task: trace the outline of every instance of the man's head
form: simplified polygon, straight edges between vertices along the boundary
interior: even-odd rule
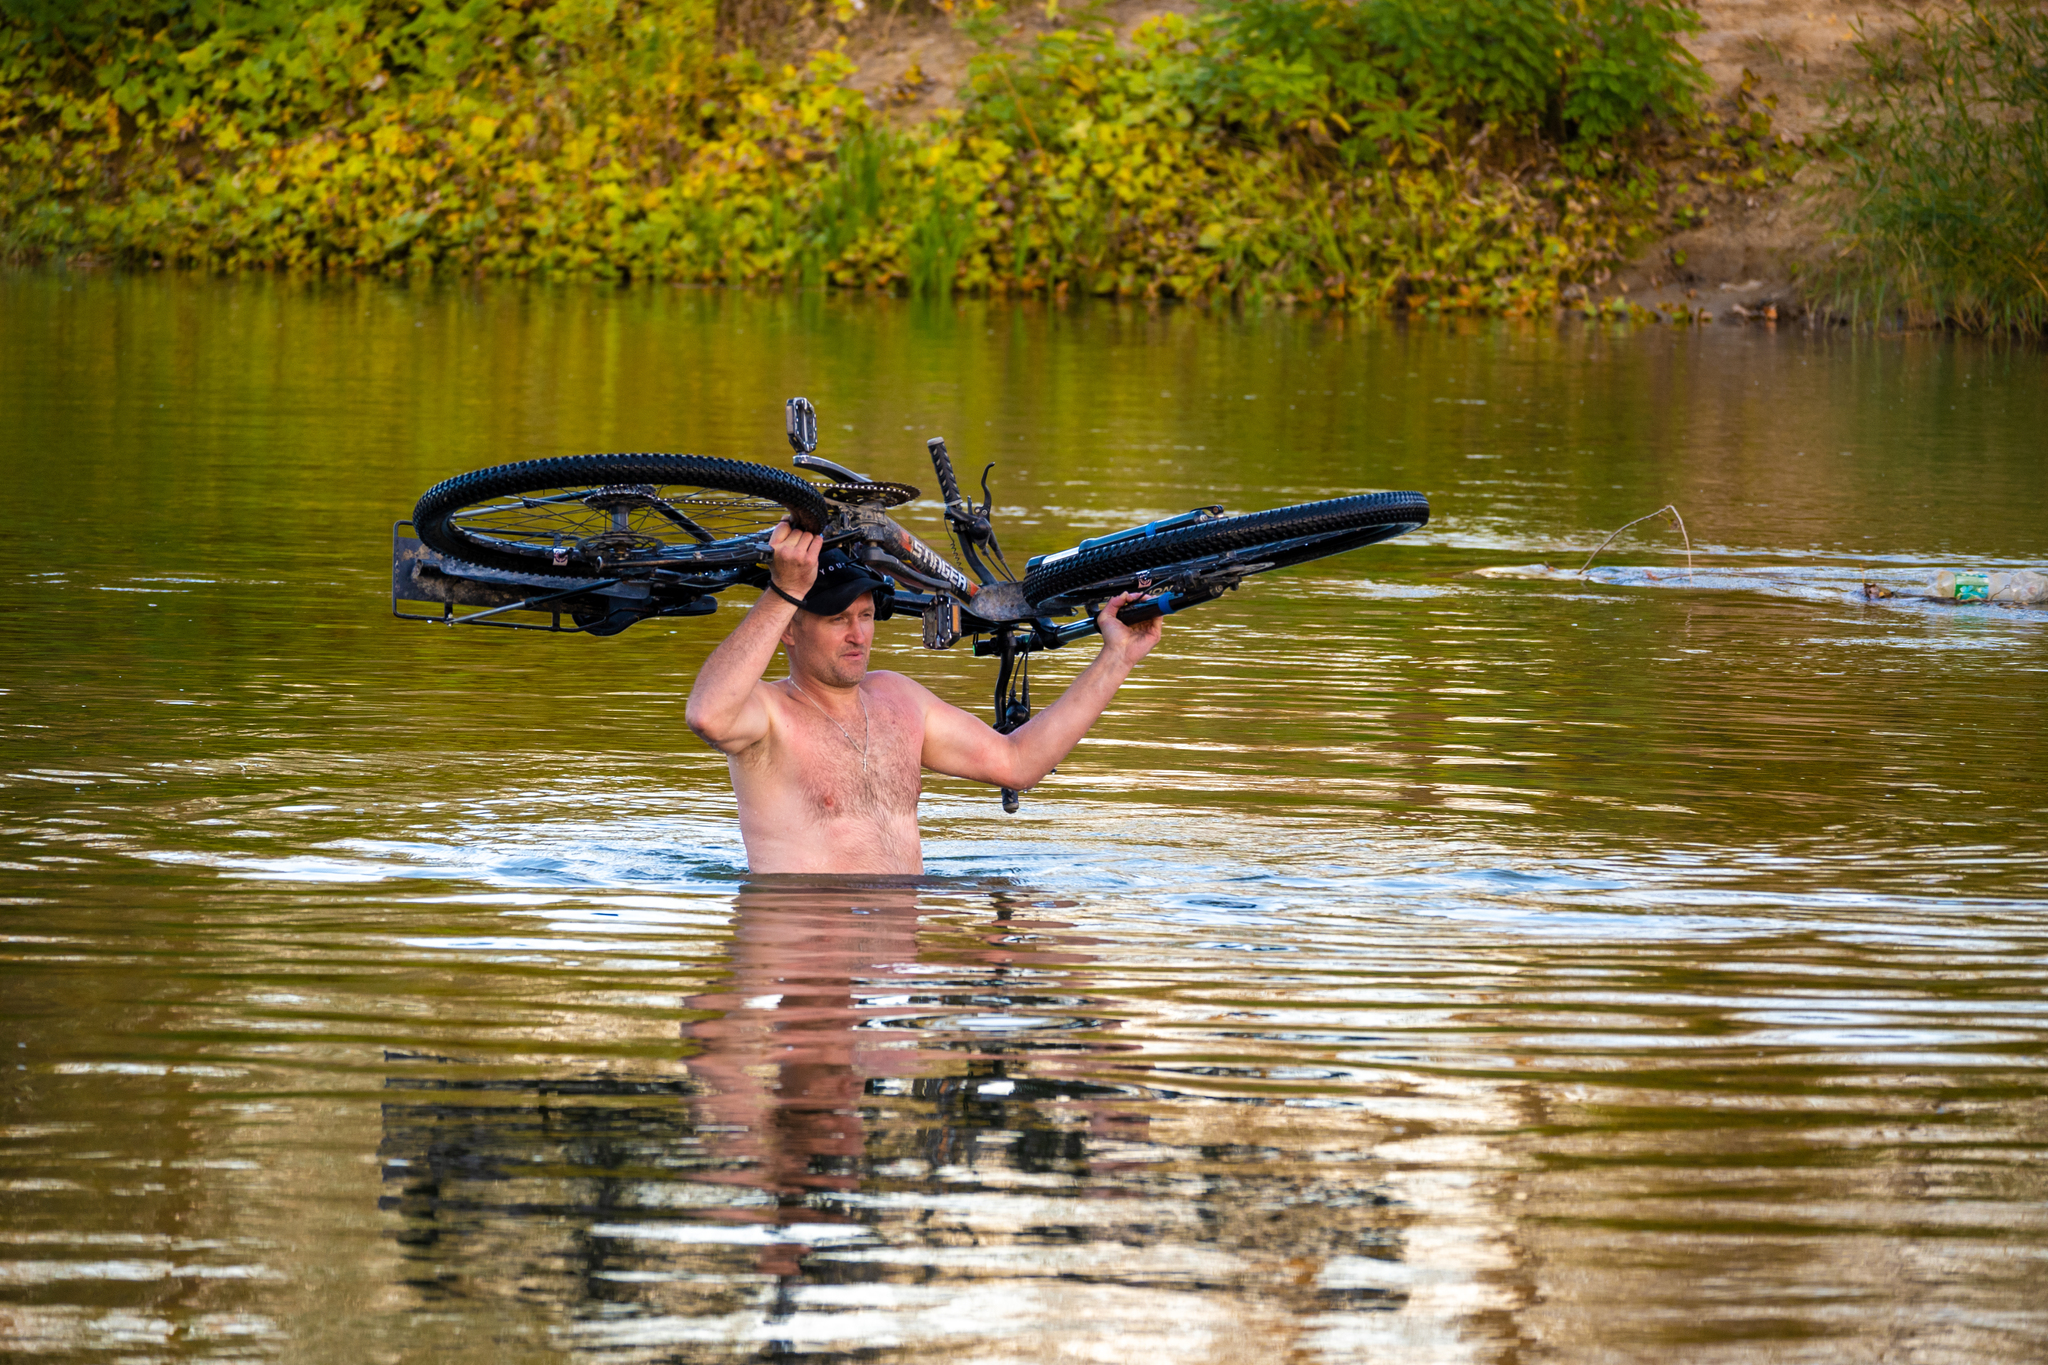
[[[837,687],[858,686],[866,672],[874,634],[875,614],[872,593],[863,593],[840,612],[825,617],[807,610],[797,612],[781,636],[794,672]]]
[[[837,549],[821,554],[817,578],[782,637],[794,670],[835,686],[856,686],[866,674],[876,618],[876,592],[887,588],[886,580]]]

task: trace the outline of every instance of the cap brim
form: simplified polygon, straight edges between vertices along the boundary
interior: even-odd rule
[[[841,578],[829,585],[816,585],[805,597],[802,605],[804,610],[821,616],[833,616],[843,611],[861,595],[877,592],[886,586],[885,580],[863,569],[858,575]]]

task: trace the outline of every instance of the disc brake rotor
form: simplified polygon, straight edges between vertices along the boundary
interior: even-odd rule
[[[630,531],[609,531],[576,541],[573,549],[578,556],[603,561],[659,553],[668,550],[668,543],[658,537]]]

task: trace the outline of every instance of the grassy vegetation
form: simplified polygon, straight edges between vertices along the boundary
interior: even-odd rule
[[[1689,197],[1712,183],[1758,185],[1781,171],[1761,115],[1727,128],[1699,109],[1703,77],[1675,39],[1697,21],[1677,0],[1245,0],[1147,24],[1126,44],[1084,13],[1021,52],[1007,46],[994,8],[960,18],[983,42],[959,111],[901,132],[846,85],[851,66],[836,52],[770,71],[744,51],[718,53],[709,0],[0,0],[0,251],[15,260],[77,258],[235,270],[482,273],[880,288],[1292,300],[1516,313],[1554,306],[1564,284],[1599,277],[1639,236],[1702,211]]]
[[[1860,45],[1870,75],[1846,96],[1836,132],[1844,182],[1854,197],[1846,243],[1832,282],[1840,308],[1868,320],[1948,323],[1971,331],[2040,335],[2048,331],[2048,10],[2037,4],[1971,0],[1959,11],[1942,15],[1916,14],[1897,35]]]

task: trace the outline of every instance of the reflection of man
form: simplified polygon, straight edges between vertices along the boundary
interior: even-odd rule
[[[691,730],[727,755],[752,872],[921,873],[922,865],[917,813],[923,769],[1023,791],[1038,782],[1079,742],[1135,666],[1160,639],[1160,619],[1128,627],[1114,613],[1136,595],[1123,594],[1107,602],[1098,617],[1104,647],[1057,701],[1007,736],[895,672],[867,670],[875,617],[872,594],[884,581],[837,550],[821,553],[822,539],[784,523],[773,532],[772,586],[699,671],[685,713]],[[779,642],[787,652],[790,676],[773,684],[762,679]]]
[[[683,1030],[702,1050],[687,1063],[701,1096],[697,1103],[700,1129],[712,1138],[716,1156],[699,1177],[709,1182],[756,1187],[773,1196],[772,1211],[746,1201],[711,1215],[750,1224],[766,1216],[773,1228],[825,1221],[806,1196],[858,1188],[865,1145],[860,1109],[863,1079],[889,1070],[859,1056],[861,1044],[885,1050],[916,1034],[874,1028],[879,1007],[861,998],[864,993],[885,994],[892,972],[917,961],[918,900],[910,886],[795,885],[745,888],[736,901],[731,980],[720,992],[691,998],[693,1008],[717,1012]],[[771,1274],[793,1274],[801,1258],[800,1247],[770,1236],[759,1269]]]
[[[755,1270],[783,1277],[797,1274],[811,1246],[840,1242],[863,1229],[846,1225],[858,1213],[834,1195],[870,1188],[874,1163],[908,1157],[936,1166],[957,1160],[1003,1166],[1021,1162],[1019,1151],[987,1141],[990,1132],[1028,1129],[1108,1136],[1110,1123],[1136,1117],[1088,1098],[1104,1090],[1070,1075],[1082,1057],[1104,1047],[1062,1032],[1059,1051],[1029,1055],[1038,1088],[1077,1101],[1045,1114],[1009,1085],[981,1094],[971,1076],[1001,1074],[1029,1051],[1031,1030],[962,1027],[955,1017],[999,1012],[1013,1019],[1052,997],[1065,1008],[1081,1006],[1070,970],[1092,959],[1072,950],[1059,922],[1014,920],[1001,908],[994,922],[949,926],[938,945],[919,946],[920,896],[915,884],[893,879],[778,878],[742,886],[735,900],[729,976],[716,990],[687,1000],[700,1016],[684,1026],[698,1134],[706,1148],[690,1179],[736,1188],[731,1200],[689,1200],[703,1220],[755,1235],[707,1239],[761,1248]],[[869,1079],[901,1079],[894,1101],[868,1095]],[[1114,1174],[1121,1167],[1089,1161],[1088,1170]],[[1008,941],[1024,930],[1032,943]]]

